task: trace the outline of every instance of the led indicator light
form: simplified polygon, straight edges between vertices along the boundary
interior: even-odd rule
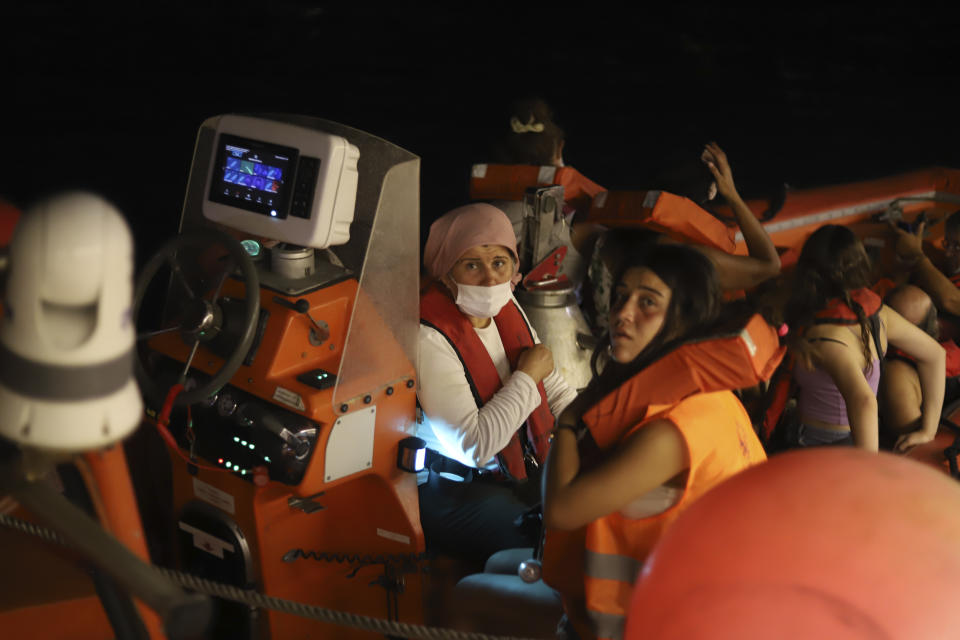
[[[250,257],[258,257],[261,251],[261,247],[260,243],[255,240],[251,239],[246,239],[240,242],[242,246]]]

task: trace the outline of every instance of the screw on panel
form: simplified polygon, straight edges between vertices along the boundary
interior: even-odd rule
[[[364,398],[364,402],[365,404],[369,404],[372,400],[372,396],[370,395],[366,395]]]
[[[394,390],[392,386],[386,389],[386,394],[389,396],[393,394],[394,392]]]
[[[335,350],[335,345],[330,343],[329,348],[331,351]]]
[[[409,379],[406,383],[407,388],[412,388],[414,385],[414,381],[413,379]]]
[[[252,384],[254,381],[254,379],[253,378],[249,378],[248,377],[247,382]]]
[[[340,411],[343,413],[347,412],[349,408],[347,404],[346,405],[345,403],[340,405]]]

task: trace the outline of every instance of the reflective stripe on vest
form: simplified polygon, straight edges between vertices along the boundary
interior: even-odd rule
[[[621,640],[624,636],[626,616],[622,615],[610,614],[591,610],[587,612],[593,624],[596,635],[598,640]]]
[[[585,572],[587,576],[599,579],[615,580],[632,584],[636,578],[643,563],[632,557],[623,555],[597,552],[587,549],[585,556]]]

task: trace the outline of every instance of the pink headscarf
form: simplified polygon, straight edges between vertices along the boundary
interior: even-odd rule
[[[500,209],[486,203],[473,203],[448,212],[432,224],[424,250],[423,263],[429,275],[435,279],[439,279],[450,271],[454,265],[467,250],[480,245],[498,245],[506,247],[511,253],[518,268],[519,263],[513,226],[508,218]],[[520,279],[520,274],[517,270],[512,279],[514,286]]]

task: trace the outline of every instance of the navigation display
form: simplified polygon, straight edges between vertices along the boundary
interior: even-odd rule
[[[219,137],[209,197],[212,201],[277,218],[286,218],[294,182],[294,174],[299,153],[297,149],[222,133]]]

